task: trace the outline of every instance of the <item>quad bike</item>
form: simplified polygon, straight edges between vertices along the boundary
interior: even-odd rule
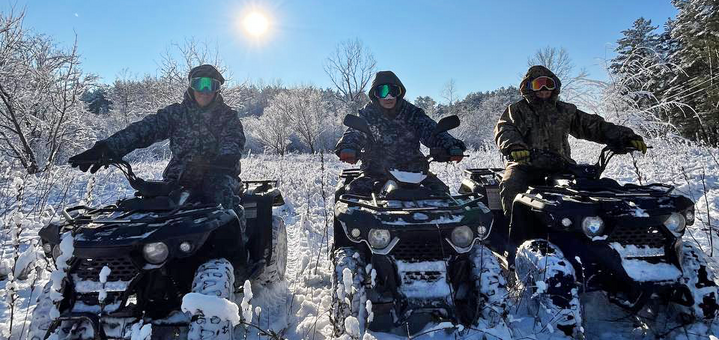
[[[42,293],[32,317],[29,340],[43,339],[51,337],[58,339],[129,339],[138,326],[152,324],[152,339],[233,339],[233,328],[231,322],[216,315],[204,315],[202,308],[192,311],[189,317],[179,311],[184,298],[189,293],[201,294],[220,304],[233,304],[233,296],[246,280],[262,284],[282,280],[285,274],[287,251],[286,231],[282,218],[273,215],[272,207],[285,204],[274,180],[245,181],[241,197],[244,216],[238,217],[236,210],[202,202],[196,190],[174,182],[146,181],[136,176],[127,162],[120,160],[111,164],[123,172],[136,193],[134,198],[122,199],[115,204],[97,208],[77,206],[63,210],[65,222],[48,224],[39,232],[45,254],[58,268]]]
[[[445,192],[434,191],[420,183],[426,178],[427,173],[409,172],[399,169],[385,169],[386,180],[381,180],[370,195],[361,195],[346,191],[348,184],[361,175],[360,169],[346,169],[341,173],[335,197],[332,298],[331,319],[336,337],[360,338],[366,330],[404,334],[416,334],[430,322],[450,322],[454,327],[468,330],[482,319],[490,326],[503,325],[506,290],[498,260],[482,243],[491,230],[492,217],[489,210],[481,201],[481,195],[472,193],[452,196]],[[347,116],[344,124],[372,136],[366,122],[358,116]],[[459,125],[459,118],[452,116],[441,120],[434,132],[434,136]],[[442,148],[431,148],[429,157],[434,161],[446,162],[451,159]]]
[[[716,316],[719,278],[709,257],[694,244],[682,240],[686,226],[694,224],[694,203],[686,197],[675,193],[672,186],[663,184],[620,184],[611,178],[600,178],[613,155],[634,151],[630,149],[607,146],[601,152],[598,163],[592,165],[569,162],[558,154],[544,150],[532,150],[532,163],[551,164],[550,174],[514,199],[512,215],[508,221],[502,214],[498,186],[502,177],[502,169],[469,169],[459,191],[464,194],[479,193],[484,195],[484,203],[493,210],[495,224],[490,245],[495,252],[505,255],[504,268],[514,268],[516,283],[544,324],[550,323],[569,336],[583,338],[582,309],[578,293],[602,290],[611,301],[632,312],[637,312],[651,301],[673,302],[684,316],[689,315],[694,319],[713,320]]]

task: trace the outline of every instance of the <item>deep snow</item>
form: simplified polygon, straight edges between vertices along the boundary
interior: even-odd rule
[[[263,329],[271,329],[289,339],[329,339],[331,334],[328,313],[330,305],[332,268],[329,259],[328,246],[332,239],[332,200],[337,177],[344,165],[332,154],[283,156],[251,155],[243,160],[243,179],[278,179],[287,205],[275,210],[286,221],[289,246],[287,280],[264,289],[258,286],[252,287],[254,312],[253,324]],[[28,176],[2,165],[0,174],[0,218],[6,231],[0,235],[2,250],[0,263],[0,330],[1,338],[24,339],[36,298],[54,270],[42,260],[44,254],[37,241],[37,230],[51,219],[60,219],[59,208],[81,203],[92,205],[109,204],[119,198],[132,196],[133,192],[119,171],[103,170],[93,176],[65,167],[55,168],[50,176]],[[719,218],[719,165],[714,157],[719,157],[719,150],[657,140],[651,140],[654,147],[647,155],[636,157],[643,183],[660,182],[676,185],[676,190],[696,200],[697,223],[686,232],[685,241],[698,243],[707,253],[717,253],[719,246],[710,247],[716,235]],[[660,317],[647,313],[656,320],[652,322],[632,316],[608,302],[602,294],[592,293],[582,297],[585,309],[586,333],[589,339],[653,338],[658,334],[669,331],[669,326],[663,326]],[[501,167],[501,160],[496,150],[471,152],[471,157],[458,164],[432,164],[432,170],[455,191],[458,187],[466,167]],[[616,156],[604,175],[623,182],[639,182],[630,156]],[[514,338],[562,338],[556,333],[535,327],[530,318],[512,317]],[[159,178],[167,160],[135,162],[136,173],[143,178]],[[598,155],[597,143],[574,142],[574,156],[579,161],[593,163]],[[418,338],[455,339],[458,335],[448,323],[427,325],[428,332]],[[687,329],[678,329],[669,334],[669,338],[705,338],[719,330],[709,331],[703,324]],[[365,334],[366,339],[400,339],[408,337],[384,334]],[[477,339],[483,334],[491,339],[499,336],[475,331],[465,335],[467,339]],[[150,333],[150,326],[136,329],[136,336]],[[236,304],[240,306],[244,298],[237,295]],[[707,231],[710,218],[714,233]]]

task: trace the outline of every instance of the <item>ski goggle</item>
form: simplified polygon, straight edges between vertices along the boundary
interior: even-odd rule
[[[194,90],[198,92],[209,93],[218,91],[220,88],[220,82],[214,78],[206,77],[194,77],[196,78],[191,78],[190,83],[190,87]]]
[[[530,89],[534,91],[538,91],[542,89],[542,87],[543,87],[550,91],[555,89],[556,85],[554,79],[550,77],[544,76],[540,76],[530,81],[529,84]]]
[[[401,89],[399,86],[390,84],[385,84],[381,85],[375,86],[374,93],[377,98],[383,99],[387,97],[389,95],[391,95],[396,98],[397,97],[401,94]]]

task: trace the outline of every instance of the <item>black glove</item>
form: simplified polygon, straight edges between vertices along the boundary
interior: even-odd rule
[[[103,166],[107,167],[113,160],[117,160],[119,158],[109,147],[105,141],[97,141],[93,147],[68,159],[68,163],[73,167],[78,167],[81,171],[85,172],[89,169],[91,174],[95,173]]]

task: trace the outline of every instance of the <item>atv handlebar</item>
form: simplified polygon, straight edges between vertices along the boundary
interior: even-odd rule
[[[136,176],[133,171],[131,165],[126,161],[121,158],[119,159],[110,159],[102,166],[112,166],[120,170],[129,182],[130,186],[138,192],[141,196],[152,197],[169,195],[172,191],[178,188],[177,182],[165,181],[145,180]],[[79,162],[79,164],[97,164],[94,162]]]
[[[562,171],[575,164],[557,152],[551,150],[541,149],[530,149],[530,158],[528,164],[533,166],[552,171]],[[597,168],[597,178],[601,177],[601,175],[606,169],[611,159],[618,154],[625,154],[637,151],[639,151],[636,147],[628,146],[606,145],[601,151],[598,160],[593,166]],[[511,155],[507,155],[507,159],[510,161],[515,161]],[[648,150],[653,147],[647,146]]]
[[[375,141],[368,124],[366,120],[356,115],[349,114],[344,117],[343,124],[348,127],[357,130],[363,133],[369,138],[371,143],[374,145]],[[428,161],[441,162],[449,162],[466,157],[470,156],[465,154],[459,155],[450,155],[447,150],[441,147],[431,147],[429,156],[426,156]],[[442,118],[431,133],[432,138],[433,138],[442,133],[458,127],[460,124],[460,120],[457,115],[453,115]],[[361,150],[357,150],[357,159],[361,160],[365,151]]]

